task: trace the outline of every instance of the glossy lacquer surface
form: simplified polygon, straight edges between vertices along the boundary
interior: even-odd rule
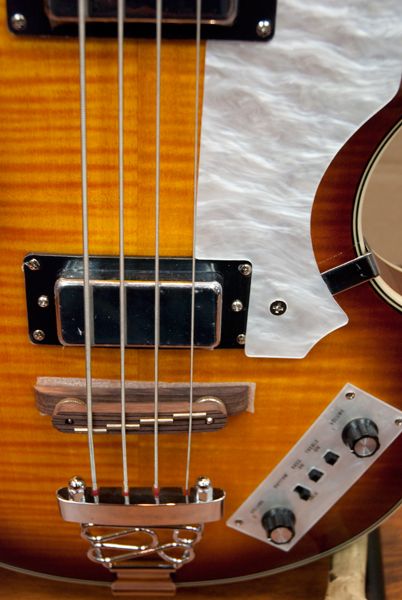
[[[76,473],[90,479],[86,437],[64,435],[52,429],[49,418],[40,415],[34,405],[33,387],[38,376],[83,377],[84,349],[40,346],[28,342],[22,270],[23,257],[30,252],[81,253],[81,217],[78,62],[76,41],[18,40],[6,31],[2,9],[1,26],[2,86],[0,100],[2,118],[0,280],[1,457],[0,511],[2,523],[0,561],[48,573],[99,580],[111,578],[106,570],[88,561],[85,544],[76,525],[63,523],[58,513],[54,492]],[[349,317],[349,324],[323,339],[303,360],[248,359],[241,350],[200,351],[196,354],[195,377],[198,382],[256,382],[255,412],[234,416],[224,431],[193,435],[192,479],[204,473],[227,492],[226,515],[231,514],[293,445],[347,381],[400,408],[400,314],[384,302],[368,284],[340,295],[339,303]],[[224,521],[207,526],[195,561],[177,573],[178,581],[214,580],[274,570],[311,559],[346,542],[374,524],[399,502],[401,486],[399,439],[288,555],[226,528]],[[163,51],[161,249],[164,256],[189,256],[192,244],[194,81],[194,46],[188,42],[168,42]],[[88,124],[90,232],[90,251],[94,254],[118,254],[116,44],[112,41],[88,42]],[[133,255],[154,255],[154,43],[131,41],[126,45],[126,253]],[[355,190],[368,158],[401,114],[399,98],[365,127],[336,159],[320,186],[313,215],[313,245],[322,270],[353,256],[351,220]],[[186,441],[185,435],[163,435],[160,445],[160,485],[184,484]],[[153,477],[153,446],[151,436],[130,436],[128,446],[130,484],[151,486]],[[121,485],[120,436],[96,436],[95,442],[99,482],[103,485]],[[186,351],[163,351],[160,356],[160,380],[188,382],[190,357]],[[127,377],[132,380],[153,381],[153,352],[132,349],[127,356]],[[93,353],[93,377],[119,379],[119,351],[97,348]]]

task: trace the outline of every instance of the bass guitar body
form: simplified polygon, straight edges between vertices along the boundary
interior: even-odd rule
[[[37,297],[38,311],[58,310],[56,300],[40,288],[47,285],[41,262],[45,256],[82,257],[82,218],[79,60],[77,38],[22,36],[9,31],[3,2],[0,13],[1,94],[0,277],[1,468],[0,507],[2,526],[0,561],[8,566],[68,578],[112,582],[111,570],[87,558],[88,541],[80,536],[79,524],[61,519],[55,493],[78,474],[91,483],[87,435],[59,431],[38,403],[38,385],[48,381],[71,382],[85,379],[85,351],[83,346],[50,344],[44,328],[31,329],[27,298]],[[194,382],[211,386],[247,384],[249,408],[228,417],[224,429],[192,433],[190,482],[204,475],[225,492],[225,516],[205,525],[201,540],[194,546],[195,558],[171,575],[176,583],[204,583],[253,577],[294,567],[334,551],[379,524],[400,503],[402,436],[382,442],[383,423],[377,423],[380,454],[358,479],[348,484],[340,474],[343,466],[315,461],[312,465],[322,472],[322,481],[311,481],[310,489],[342,480],[345,490],[287,552],[225,524],[348,384],[402,411],[401,360],[402,307],[397,300],[388,301],[370,281],[338,293],[335,300],[349,321],[320,338],[303,357],[249,355],[243,344],[249,330],[233,330],[236,342],[230,347],[195,350]],[[315,260],[321,273],[355,259],[366,251],[359,231],[358,199],[377,172],[379,157],[397,136],[402,113],[402,96],[400,91],[366,114],[342,148],[334,146],[330,165],[323,164],[312,211],[311,234]],[[195,109],[195,42],[171,39],[162,43],[160,149],[160,257],[191,257],[193,252]],[[119,205],[117,55],[116,39],[88,38],[86,44],[87,139],[89,255],[119,257]],[[155,40],[127,39],[124,53],[124,125],[125,255],[132,257],[155,257]],[[184,487],[188,438],[185,431],[166,431],[159,436],[159,487]],[[128,478],[131,486],[152,488],[154,473],[154,435],[127,434]],[[98,482],[101,487],[122,485],[121,434],[98,433],[94,437]],[[159,353],[159,381],[185,387],[189,380],[190,356],[188,348],[163,348]],[[155,379],[155,355],[153,349],[136,347],[126,349],[125,380],[151,386]],[[270,122],[281,118],[282,106],[263,108],[256,90],[256,105],[235,86],[232,105],[221,106],[222,113],[236,113],[236,103],[249,102],[249,120],[262,119],[261,130],[269,153]],[[109,346],[92,348],[92,379],[118,383],[121,375],[120,350]],[[275,36],[268,42],[238,42],[262,45],[267,58],[267,71],[278,69],[268,56],[286,24],[285,11],[297,10],[291,1],[279,7]],[[207,152],[204,135],[211,95],[206,83],[203,110],[200,98],[201,168]],[[322,141],[318,138],[293,168],[303,171]],[[266,223],[247,223],[248,199],[245,193],[242,220],[250,234]],[[218,240],[223,226],[212,214],[207,227]],[[209,41],[201,44],[201,62],[207,78]],[[236,318],[236,290],[229,291],[234,323]],[[230,131],[222,150],[222,162],[230,153]],[[387,2],[389,20],[401,18],[390,9],[398,3]],[[304,65],[314,87],[315,65]],[[319,506],[320,494],[300,503]],[[368,4],[375,13],[374,3],[356,2],[350,13]],[[266,312],[272,311],[275,297],[266,296]],[[309,27],[301,33],[303,44],[309,45]],[[286,235],[297,239],[298,231],[283,232],[286,255]],[[305,102],[319,102],[319,88]],[[297,264],[298,253],[290,253],[285,259]],[[334,41],[335,53],[342,47],[342,37]],[[234,261],[243,255],[240,241]],[[300,91],[300,112],[306,111]],[[391,423],[397,433],[400,418]],[[251,173],[258,188],[258,172]]]

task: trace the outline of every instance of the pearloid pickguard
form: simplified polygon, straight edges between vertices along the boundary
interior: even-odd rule
[[[324,336],[347,323],[347,317],[329,292],[319,273],[312,249],[310,231],[310,215],[316,189],[331,159],[358,127],[392,98],[399,86],[402,60],[402,25],[400,0],[336,2],[332,0],[279,0],[275,38],[270,43],[228,42],[208,42],[207,46],[197,220],[197,258],[246,259],[252,262],[253,270],[245,352],[249,356],[302,358]],[[276,299],[284,300],[289,308],[281,317],[270,314],[269,305]]]

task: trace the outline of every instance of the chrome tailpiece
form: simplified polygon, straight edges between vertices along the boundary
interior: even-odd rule
[[[116,578],[112,585],[113,594],[142,597],[157,596],[171,596],[175,594],[175,584],[171,577],[175,571],[194,559],[194,546],[201,540],[204,523],[216,521],[222,517],[225,494],[221,489],[213,488],[208,477],[200,477],[187,497],[180,488],[161,488],[157,499],[150,488],[130,488],[129,501],[124,498],[120,488],[101,488],[97,497],[93,497],[91,488],[86,487],[81,477],[74,477],[67,488],[58,489],[57,496],[60,512],[65,521],[81,523],[81,535],[91,546],[87,557],[102,565],[115,574]]]

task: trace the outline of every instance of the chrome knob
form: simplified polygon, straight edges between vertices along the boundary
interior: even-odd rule
[[[379,449],[380,445],[378,434],[378,427],[371,419],[365,418],[356,418],[348,423],[344,428],[342,432],[342,439],[346,446],[348,446],[354,454],[360,458],[370,457]]]
[[[278,545],[289,543],[293,538],[295,534],[294,524],[295,526],[295,517],[292,511],[289,509],[281,507],[277,507],[269,510],[263,516],[261,521],[269,539],[274,543]]]

